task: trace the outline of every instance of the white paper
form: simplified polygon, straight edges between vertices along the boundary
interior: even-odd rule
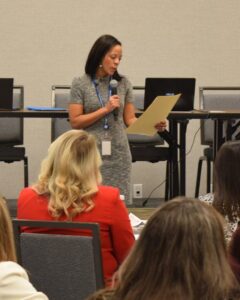
[[[130,221],[132,227],[138,227],[138,226],[146,224],[147,221],[146,220],[142,220],[132,213],[129,213],[129,217]]]

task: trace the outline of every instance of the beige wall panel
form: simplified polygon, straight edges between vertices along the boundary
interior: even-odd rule
[[[205,85],[240,85],[240,1],[236,0],[194,0],[130,0],[113,1],[101,0],[97,1],[81,0],[0,0],[0,77],[11,76],[15,78],[15,83],[25,85],[25,105],[51,105],[51,84],[70,84],[73,77],[82,74],[86,57],[93,42],[99,35],[106,33],[114,34],[122,41],[124,49],[123,60],[119,71],[128,75],[134,85],[143,85],[146,77],[154,76],[159,77],[197,77],[197,82],[195,102],[198,106],[198,87]],[[50,141],[50,120],[25,120],[25,144],[29,158],[30,183],[36,180],[41,161],[47,151]],[[142,183],[145,197],[165,178],[165,167],[163,163],[153,165],[146,163],[135,163],[133,167],[132,183]],[[22,165],[18,163],[10,165],[0,164],[0,190],[9,198],[16,198],[22,186]],[[187,194],[192,197],[195,184],[197,161],[202,152],[198,134],[193,148],[187,159]],[[199,121],[191,121],[188,128],[187,149],[191,144],[195,133],[199,127]],[[164,186],[152,193],[152,197],[158,197],[164,195]],[[149,176],[144,176],[147,170]]]

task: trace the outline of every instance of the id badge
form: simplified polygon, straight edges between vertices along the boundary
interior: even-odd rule
[[[111,154],[111,140],[102,140],[101,144],[102,148],[102,156],[110,156]]]

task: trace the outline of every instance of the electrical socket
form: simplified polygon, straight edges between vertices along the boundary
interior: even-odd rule
[[[141,184],[134,184],[133,187],[133,197],[136,198],[142,198],[143,196],[142,191],[143,193],[142,189],[143,185]]]

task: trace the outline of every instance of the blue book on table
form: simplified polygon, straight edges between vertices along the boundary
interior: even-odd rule
[[[39,106],[29,106],[25,107],[29,110],[42,111],[66,111],[66,109],[65,108],[55,107]]]

